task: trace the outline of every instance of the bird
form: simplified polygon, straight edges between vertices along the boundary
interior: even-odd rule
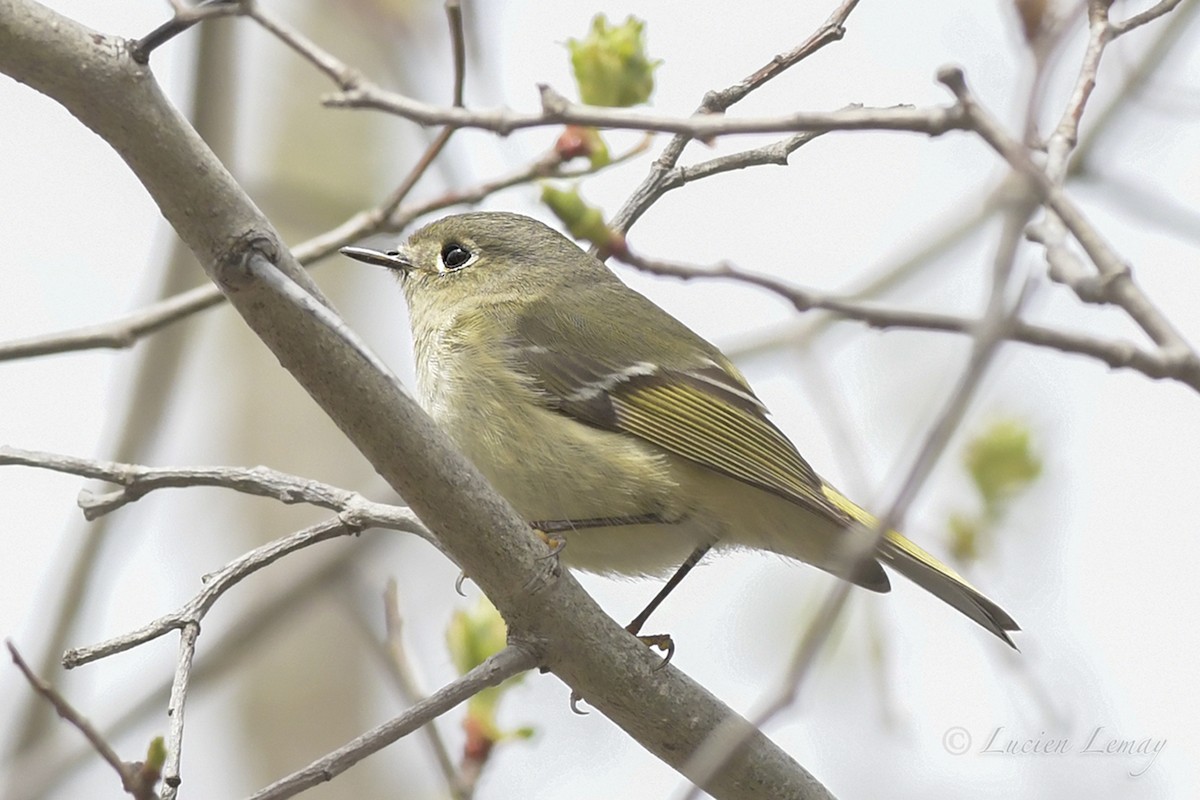
[[[609,575],[674,577],[630,627],[633,633],[686,572],[712,549],[760,549],[808,564],[877,593],[891,590],[886,566],[922,587],[1015,649],[1010,633],[1020,629],[1010,615],[948,566],[895,530],[875,535],[876,519],[818,474],[776,424],[741,372],[720,350],[624,282],[601,261],[552,228],[532,218],[509,212],[470,212],[443,217],[420,228],[395,250],[343,247],[348,257],[392,270],[398,277],[408,306],[420,404],[510,504],[534,527],[565,543],[559,556],[568,567]]]

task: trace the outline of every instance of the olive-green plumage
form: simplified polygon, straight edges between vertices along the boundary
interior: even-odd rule
[[[875,560],[853,568],[856,554],[872,545],[868,534],[857,523],[872,525],[872,517],[819,477],[776,426],[739,371],[720,351],[617,278],[608,268],[551,228],[521,215],[493,212],[452,215],[419,229],[397,252],[385,253],[347,247],[347,255],[397,270],[408,303],[415,344],[419,388],[424,406],[512,505],[528,520],[585,520],[655,516],[653,523],[584,528],[568,532],[564,560],[586,570],[622,574],[659,574],[678,566],[701,544],[763,549],[801,560],[878,592],[890,589],[887,576]],[[1008,615],[949,568],[899,534],[889,530],[876,548],[876,557],[1012,645],[1008,632],[1019,629]]]

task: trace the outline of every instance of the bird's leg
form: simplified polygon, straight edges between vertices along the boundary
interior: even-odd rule
[[[670,660],[674,652],[674,644],[669,634],[640,635],[640,630],[648,618],[711,548],[712,542],[706,542],[698,547],[691,553],[647,606],[625,629],[636,636],[649,647],[656,647],[665,652],[664,665]],[[571,520],[540,521],[530,524],[551,548],[550,556],[555,556],[562,550],[566,543],[562,533],[577,529],[647,524],[668,524],[668,520],[657,514],[650,514]]]
[[[625,629],[649,647],[656,647],[666,653],[660,668],[670,662],[674,652],[675,646],[670,634],[641,635],[640,630],[648,618],[683,579],[711,548],[712,544],[707,542],[695,549],[687,558],[650,602]]]
[[[669,520],[658,514],[648,514],[569,520],[540,521],[531,523],[532,527],[552,550],[546,557],[556,557],[566,545],[565,532],[579,529],[649,524],[670,524]],[[657,648],[666,654],[662,663],[664,667],[674,655],[675,646],[670,634],[640,635],[640,630],[651,614],[711,548],[712,542],[701,544],[692,552],[643,611],[625,628],[648,647]]]
[[[654,670],[662,669],[669,663],[675,651],[675,647],[672,637],[668,634],[641,635],[640,631],[646,620],[711,548],[712,542],[706,542],[698,547],[690,554],[662,588],[649,603],[625,629],[648,647],[656,647],[666,653],[663,660]],[[570,705],[573,712],[579,714],[587,713],[579,710],[578,703],[581,698],[577,693],[572,692]],[[645,524],[644,522],[625,524]]]

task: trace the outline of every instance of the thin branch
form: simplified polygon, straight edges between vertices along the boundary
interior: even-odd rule
[[[451,33],[452,55],[454,78],[452,97],[452,104],[457,107],[462,107],[464,103],[466,48],[466,41],[462,9],[460,0],[445,0],[444,7]]]
[[[1088,101],[1095,87],[1100,61],[1111,38],[1107,5],[1092,0],[1088,5],[1088,40],[1077,78],[1058,123],[1046,142],[1046,159],[1042,168],[1049,181],[1061,187],[1065,181],[1071,154],[1077,144],[1079,127]],[[1062,218],[1051,209],[1047,209],[1043,220],[1030,228],[1030,239],[1044,245],[1049,278],[1070,287],[1083,302],[1108,303],[1108,288],[1067,245],[1068,232]]]
[[[245,14],[309,62],[319,71],[344,90],[352,89],[361,84],[364,78],[360,71],[347,65],[318,46],[298,30],[272,12],[266,10],[257,2],[250,2]]]
[[[803,132],[757,148],[717,157],[692,165],[676,166],[663,179],[656,199],[667,192],[692,182],[728,172],[764,165],[788,166],[789,156],[802,146],[822,135],[822,132]]]
[[[422,216],[459,205],[473,205],[500,191],[544,178],[580,178],[627,162],[647,151],[650,140],[649,135],[605,165],[567,169],[558,153],[551,151],[527,165],[508,174],[465,189],[449,191],[435,198],[406,206],[399,205],[428,165],[425,161],[438,142],[432,142],[426,153],[401,184],[380,205],[356,213],[340,225],[292,248],[295,258],[302,264],[311,265],[348,244],[380,232],[398,232]],[[154,303],[139,310],[105,323],[0,343],[0,361],[93,349],[119,349],[131,347],[146,336],[192,315],[224,303],[226,299],[217,287],[207,284]]]
[[[181,608],[130,632],[94,645],[68,650],[63,657],[64,668],[71,669],[123,652],[155,639],[173,630],[198,626],[207,612],[220,596],[249,575],[291,553],[320,542],[357,533],[361,530],[336,517],[275,540],[244,554],[206,578],[205,587]]]
[[[386,633],[387,664],[405,703],[411,706],[419,704],[424,698],[424,693],[418,684],[403,638],[403,620],[400,610],[396,579],[389,579],[383,596]],[[463,777],[452,761],[447,747],[438,730],[436,722],[432,719],[421,728],[431,748],[452,797],[456,800],[469,800],[474,788],[466,785]]]
[[[328,560],[313,566],[302,566],[300,576],[287,576],[283,585],[272,584],[266,588],[265,596],[256,596],[252,604],[241,609],[238,618],[229,629],[220,631],[215,643],[210,632],[203,652],[199,655],[191,676],[192,687],[200,687],[223,676],[239,664],[239,660],[268,641],[267,632],[277,631],[292,618],[306,613],[308,603],[331,584],[346,579],[353,566],[374,557],[382,538],[369,538],[332,555]],[[24,753],[6,765],[17,779],[16,788],[9,788],[13,797],[43,797],[72,776],[91,751],[83,747],[65,755],[45,747]],[[160,717],[169,700],[174,675],[161,682],[143,687],[142,695],[123,707],[120,714],[105,730],[108,737],[115,739],[143,722],[150,716]]]
[[[331,485],[262,467],[151,467],[81,458],[51,453],[0,446],[0,466],[11,465],[26,466],[77,475],[120,485],[121,489],[98,495],[88,490],[82,491],[78,502],[88,519],[94,519],[135,501],[153,491],[170,488],[218,487],[256,496],[273,498],[285,504],[305,503],[336,512],[355,527],[379,527],[415,533],[432,542],[431,536],[408,508],[369,501],[360,494]]]
[[[746,78],[718,92],[708,92],[694,114],[699,115],[720,114],[771,79],[829,44],[841,39],[845,32],[844,25],[850,14],[858,4],[858,0],[845,0],[812,35],[791,51],[777,55],[769,62]],[[692,139],[690,135],[679,133],[670,141],[658,159],[654,162],[648,175],[634,191],[610,222],[610,228],[624,234],[660,196],[659,185],[675,167],[685,148]]]
[[[1071,151],[1077,143],[1079,127],[1088,102],[1095,87],[1101,58],[1111,38],[1106,8],[1092,1],[1089,5],[1089,31],[1088,40],[1077,78],[1059,121],[1046,144],[1047,156],[1044,171],[1051,181],[1061,184],[1065,176]]]
[[[702,113],[719,113],[723,112],[769,81],[826,46],[841,40],[845,34],[844,24],[860,0],[844,0],[818,28],[815,32],[792,50],[774,57],[764,66],[743,80],[723,90],[706,94]]]
[[[830,312],[838,318],[857,321],[877,329],[906,329],[971,334],[977,322],[968,318],[944,313],[891,308],[859,300],[856,295],[833,295],[785,283],[775,278],[742,270],[727,261],[711,267],[703,267],[677,262],[645,258],[628,251],[612,254],[621,262],[650,273],[687,280],[721,278],[739,281],[766,289],[786,299],[800,312],[818,310]],[[1126,368],[1133,369],[1151,378],[1175,380],[1200,391],[1200,372],[1187,361],[1178,359],[1163,351],[1149,351],[1129,341],[1101,339],[1084,334],[1016,320],[1005,334],[1011,340],[1035,346],[1094,358],[1115,369]]]
[[[89,349],[120,349],[132,347],[140,339],[190,315],[222,303],[225,298],[210,284],[206,284],[155,303],[139,310],[107,322],[50,334],[34,336],[0,343],[0,361],[19,359]]]
[[[1157,4],[1120,22],[1110,23],[1111,37],[1116,38],[1157,19],[1162,16],[1173,11],[1183,0],[1161,0]]]
[[[1131,268],[1117,253],[1058,184],[1033,162],[1026,148],[1010,136],[989,112],[983,109],[967,87],[962,71],[956,68],[942,68],[938,79],[955,94],[966,116],[968,125],[1017,171],[1028,179],[1039,198],[1060,218],[1100,273],[1095,289],[1108,301],[1121,306],[1163,351],[1164,358],[1175,364],[1183,375],[1200,376],[1200,359],[1178,330],[1153,304],[1133,279]]]
[[[194,5],[188,5],[182,0],[169,0],[174,12],[173,18],[145,36],[128,44],[130,56],[135,63],[144,64],[148,63],[151,52],[202,21],[216,17],[239,15],[245,13],[245,7],[253,0],[205,0]]]
[[[388,722],[362,735],[304,768],[268,786],[251,796],[251,800],[283,800],[332,779],[363,759],[425,725],[486,688],[495,686],[513,676],[537,666],[537,659],[528,651],[517,646],[510,645],[478,666]]]
[[[339,512],[337,517],[276,540],[244,554],[205,579],[206,587],[182,608],[129,633],[93,646],[69,650],[63,657],[63,665],[69,669],[121,652],[160,636],[173,629],[184,629],[186,639],[188,627],[199,624],[209,609],[223,593],[249,575],[292,552],[326,540],[376,527],[414,533],[439,546],[433,536],[409,509],[370,502],[353,492],[263,468],[211,468],[159,469],[0,447],[0,465],[12,464],[44,468],[123,484],[123,488],[104,497],[81,499],[81,505],[106,513],[156,489],[199,485],[218,486],[260,496],[273,497],[287,503],[304,502]]]
[[[818,131],[798,133],[760,147],[713,158],[693,165],[677,166],[662,174],[655,184],[640,195],[647,208],[668,192],[693,182],[728,172],[764,165],[788,166],[790,155],[801,147],[826,133]],[[847,109],[861,108],[860,104],[850,104]]]
[[[771,117],[740,118],[717,115],[678,117],[574,103],[542,83],[539,87],[542,109],[538,112],[521,112],[506,108],[476,109],[437,106],[375,87],[357,88],[326,97],[323,102],[326,106],[387,111],[422,125],[440,125],[488,130],[504,135],[523,129],[570,124],[593,127],[684,134],[691,138],[709,138],[718,136],[757,133],[847,130],[902,131],[937,136],[964,126],[957,106],[862,108],[830,112],[799,112]]]
[[[179,653],[167,708],[170,721],[165,760],[163,768],[163,800],[174,800],[181,782],[180,773],[186,704],[195,654],[196,642],[200,632],[200,620],[208,608],[197,609],[196,616],[185,621],[180,630]]]
[[[1200,6],[1198,0],[1188,0],[1173,17],[1170,25],[1161,26],[1157,39],[1148,46],[1143,56],[1133,68],[1125,75],[1123,83],[1100,112],[1094,116],[1092,125],[1082,133],[1078,145],[1072,154],[1069,176],[1088,172],[1091,166],[1092,156],[1103,133],[1111,130],[1114,119],[1132,108],[1136,108],[1136,104],[1128,102],[1143,89],[1165,60],[1183,38]]]
[[[154,788],[159,778],[158,771],[151,766],[141,763],[130,763],[123,761],[101,733],[58,692],[53,686],[36,675],[24,660],[11,640],[5,641],[13,661],[35,691],[49,702],[60,716],[80,731],[93,748],[119,775],[123,789],[137,800],[150,800],[159,798]]]

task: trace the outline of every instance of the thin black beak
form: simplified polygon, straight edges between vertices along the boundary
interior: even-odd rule
[[[342,254],[353,259],[372,265],[379,266],[406,274],[414,268],[413,264],[398,251],[380,251],[367,248],[348,246],[339,249]]]

